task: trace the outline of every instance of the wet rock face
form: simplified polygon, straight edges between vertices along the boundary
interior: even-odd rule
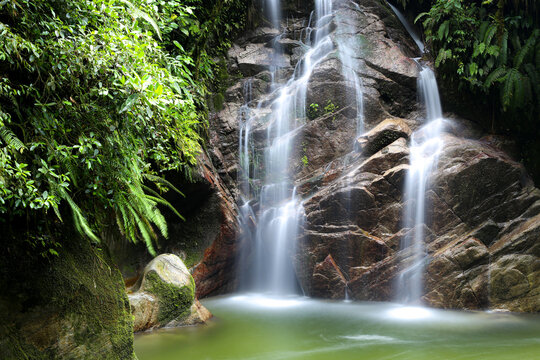
[[[432,173],[430,181],[432,185],[427,197],[428,209],[425,226],[427,256],[424,277],[424,302],[436,307],[473,309],[484,308],[502,308],[514,311],[538,311],[540,307],[538,276],[540,267],[538,238],[540,231],[540,191],[532,186],[523,172],[523,168],[503,153],[478,140],[465,139],[448,134],[444,138],[445,146],[437,169]],[[365,236],[355,239],[356,247],[362,247],[373,238],[384,246],[377,247],[371,252],[375,257],[352,251],[350,245],[338,245],[339,251],[346,251],[347,256],[332,255],[347,281],[352,297],[361,300],[395,300],[395,285],[410,255],[409,249],[400,250],[400,241],[410,229],[402,228],[404,203],[402,186],[407,166],[401,158],[392,157],[393,152],[383,149],[369,158],[379,159],[371,166],[372,160],[357,160],[358,168],[322,187],[306,203],[306,232],[299,245],[299,264],[317,264],[329,246],[347,238],[350,234],[338,231],[337,226],[350,228],[356,226]],[[364,191],[373,196],[357,198],[350,210],[344,210],[344,201],[354,196],[358,185],[362,183]],[[303,280],[318,276],[317,265],[312,269],[307,266],[297,266]],[[324,297],[335,298],[341,293],[341,286],[330,289]]]
[[[238,249],[237,242],[240,237],[237,219],[237,210],[233,195],[236,190],[229,175],[221,168],[214,166],[210,158],[202,153],[202,159],[199,163],[199,172],[211,187],[217,204],[216,211],[208,218],[203,218],[199,221],[218,223],[212,234],[209,247],[205,249],[201,260],[193,269],[192,274],[196,284],[196,296],[201,298],[210,295],[216,295],[230,291],[235,288],[236,270],[236,260]],[[212,153],[221,155],[219,148],[215,144]]]
[[[343,298],[347,287],[351,298],[359,300],[395,300],[395,288],[405,264],[413,260],[411,248],[400,249],[402,242],[414,229],[404,228],[404,212],[408,204],[404,195],[404,186],[409,166],[411,133],[423,125],[423,110],[417,107],[416,86],[418,67],[411,57],[416,56],[414,46],[389,8],[380,1],[367,0],[355,2],[335,1],[336,17],[327,25],[334,51],[316,66],[310,78],[306,96],[306,107],[315,110],[298,120],[303,126],[292,135],[295,139],[289,169],[296,182],[297,190],[304,198],[305,222],[299,234],[297,252],[293,260],[300,284],[308,295],[336,299]],[[470,121],[456,118],[445,124],[444,147],[437,166],[431,174],[426,199],[426,220],[421,226],[425,235],[426,258],[422,301],[433,306],[447,308],[502,308],[518,311],[540,311],[539,259],[540,249],[540,191],[534,187],[520,164],[504,151],[513,147],[504,139],[485,137]],[[238,162],[239,126],[245,119],[242,106],[246,103],[259,120],[251,130],[255,152],[261,155],[267,140],[267,115],[272,112],[271,102],[278,95],[271,91],[271,75],[267,68],[275,30],[263,27],[248,33],[237,41],[229,53],[230,86],[223,95],[227,102],[211,116],[209,154],[221,182],[235,198],[238,194],[235,183],[239,170]],[[214,242],[193,276],[204,295],[231,284],[225,272],[233,268],[231,261],[239,243],[231,239],[233,231],[226,230],[223,241]],[[283,51],[280,60],[281,67],[273,74],[275,83],[284,83],[294,72],[307,48],[299,39],[306,32],[307,18],[304,11],[290,16],[279,41]],[[353,82],[344,75],[343,68],[352,68],[362,81],[364,134],[356,139],[357,106]],[[248,99],[243,89],[249,80],[252,90]],[[350,51],[350,59],[344,65],[342,50]],[[225,229],[235,229],[231,217]],[[261,186],[254,181],[249,186]],[[253,171],[260,169],[253,163]]]

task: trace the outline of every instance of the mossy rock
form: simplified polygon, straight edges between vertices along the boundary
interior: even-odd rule
[[[62,239],[56,239],[63,245],[58,251],[59,255],[45,258],[24,248],[26,243],[18,240],[9,245],[11,251],[9,257],[4,253],[0,262],[0,338],[0,359],[135,359],[133,348],[133,320],[121,275],[104,249],[98,248],[85,239],[72,235],[67,235]]]
[[[191,314],[191,308],[195,299],[195,283],[187,268],[178,256],[171,254],[162,254],[151,261],[146,267],[139,283],[135,286],[136,292],[129,294],[133,313],[136,317],[149,315],[149,319],[135,319],[135,330],[138,331],[154,327],[164,326],[174,320],[185,318]],[[140,298],[142,293],[151,298],[156,299],[156,301],[145,302],[135,301],[133,300]],[[139,309],[140,306],[155,306],[157,303],[157,309]]]

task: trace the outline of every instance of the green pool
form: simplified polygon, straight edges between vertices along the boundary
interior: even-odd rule
[[[298,297],[279,298],[251,295],[218,297],[205,300],[204,305],[216,316],[208,326],[167,329],[136,335],[135,348],[139,360],[163,360],[234,359],[267,360],[292,359],[328,360],[367,359],[430,359],[508,359],[529,360],[540,359],[540,316],[499,313],[446,311],[423,308],[406,307],[389,303],[331,302]]]

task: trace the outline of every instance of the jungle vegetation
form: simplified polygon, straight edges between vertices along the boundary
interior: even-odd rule
[[[399,5],[410,11],[416,16],[415,23],[423,28],[425,40],[431,50],[430,56],[439,75],[447,87],[453,87],[489,110],[489,119],[477,119],[483,121],[485,128],[493,132],[509,134],[515,138],[521,147],[521,155],[538,183],[540,179],[540,145],[537,140],[540,133],[539,119],[540,109],[540,30],[539,26],[540,12],[540,4],[534,0],[477,0],[473,1],[453,0],[398,0]]]
[[[152,254],[158,235],[167,236],[167,224],[159,207],[170,206],[163,196],[166,190],[180,191],[165,179],[167,172],[179,172],[188,178],[203,144],[206,126],[205,97],[212,86],[214,74],[219,68],[219,60],[237,31],[243,27],[246,2],[238,0],[2,0],[0,4],[0,226],[5,236],[21,236],[43,255],[56,254],[54,229],[73,225],[78,232],[98,243],[104,230],[114,228],[130,241],[144,241]],[[171,210],[181,217],[177,209]]]

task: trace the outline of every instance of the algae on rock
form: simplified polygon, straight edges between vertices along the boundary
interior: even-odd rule
[[[0,359],[135,359],[133,347],[133,319],[120,273],[106,252],[94,246],[87,240],[80,238],[74,240],[68,236],[63,236],[72,241],[62,241],[62,246],[58,251],[59,255],[45,258],[35,253],[19,240],[7,240],[0,257],[0,318]]]
[[[173,254],[161,254],[150,262],[145,268],[142,276],[134,288],[134,292],[128,294],[131,305],[132,312],[135,317],[134,331],[141,331],[157,327],[189,325],[197,323],[203,323],[212,315],[195,300],[195,281],[180,258]]]

